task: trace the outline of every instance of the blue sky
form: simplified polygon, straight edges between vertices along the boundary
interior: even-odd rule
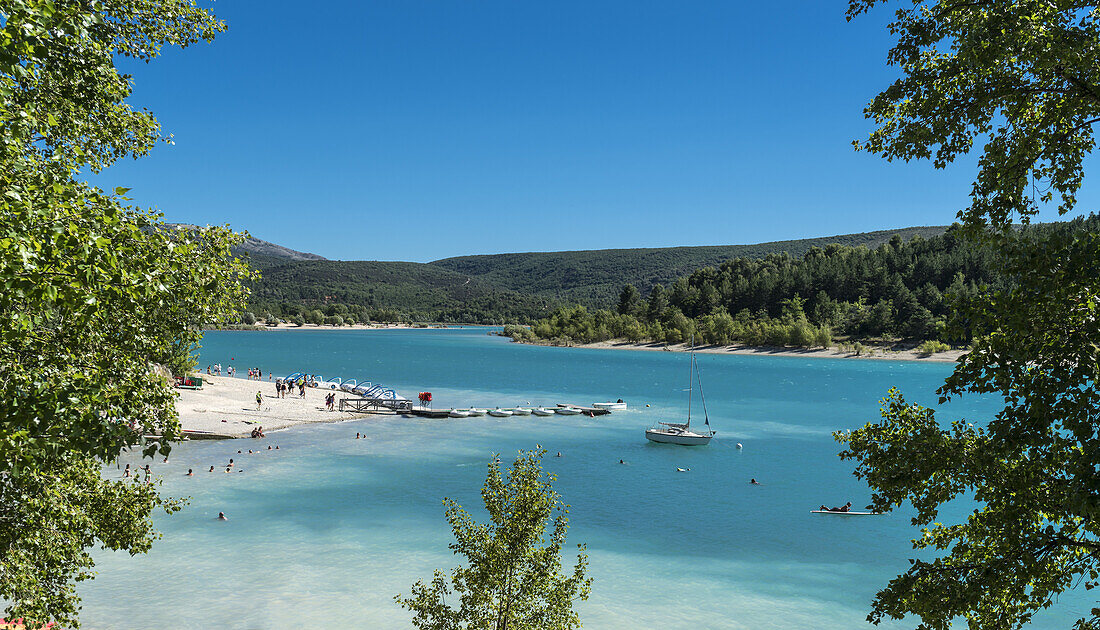
[[[461,254],[763,242],[906,226],[950,223],[967,201],[974,161],[936,172],[928,163],[894,164],[852,149],[851,142],[871,131],[861,108],[895,76],[885,64],[891,6],[851,23],[844,22],[845,0],[813,0],[778,3],[617,1],[536,3],[517,1],[339,1],[314,4],[276,0],[224,0],[213,5],[230,28],[212,44],[170,51],[150,65],[125,65],[136,81],[133,104],[151,109],[176,140],[139,161],[124,161],[93,180],[102,186],[129,186],[135,202],[159,208],[171,222],[230,224],[259,238],[336,259],[428,261]]]

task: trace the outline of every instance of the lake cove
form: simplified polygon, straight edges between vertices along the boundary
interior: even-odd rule
[[[146,557],[96,552],[98,578],[80,585],[87,628],[284,628],[303,623],[317,627],[408,627],[409,615],[391,601],[418,579],[455,564],[440,499],[448,495],[482,518],[479,493],[490,457],[497,452],[509,463],[517,450],[542,446],[549,451],[543,467],[559,476],[555,487],[570,506],[571,527],[563,562],[570,566],[575,543],[588,543],[593,597],[576,608],[587,628],[869,628],[864,619],[875,591],[907,567],[913,530],[907,508],[885,516],[847,518],[808,513],[821,504],[866,506],[870,494],[838,457],[830,432],[878,419],[878,401],[891,386],[899,386],[913,402],[935,403],[934,390],[951,369],[950,364],[700,354],[698,358],[712,426],[719,432],[709,446],[696,448],[649,444],[642,432],[656,420],[683,418],[688,355],[662,352],[623,352],[519,345],[476,329],[307,332],[210,332],[204,338],[200,362],[260,368],[279,376],[297,371],[383,383],[414,399],[419,391],[432,391],[435,407],[487,407],[625,400],[630,409],[605,416],[415,419],[396,416],[294,427],[269,433],[265,440],[197,441],[179,445],[168,463],[152,463],[168,495],[192,497],[185,511],[156,520],[164,536]],[[1074,592],[1036,620],[1036,627],[1066,627],[1092,604]],[[947,411],[975,419],[989,416],[996,401],[972,399],[950,404]],[[207,472],[232,458],[239,473]],[[971,506],[957,505],[943,519],[960,519]]]

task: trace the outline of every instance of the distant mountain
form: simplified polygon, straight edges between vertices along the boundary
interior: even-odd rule
[[[945,233],[947,226],[926,226],[815,238],[744,245],[704,246],[521,253],[465,256],[437,260],[429,264],[473,277],[500,288],[594,306],[606,306],[612,304],[625,284],[633,284],[644,294],[657,282],[665,285],[702,267],[715,266],[736,257],[762,258],[772,253],[786,252],[798,258],[813,247],[823,247],[832,243],[848,246],[878,247],[896,234],[907,240],[917,235],[927,238]]]
[[[244,242],[233,248],[233,253],[239,257],[248,258],[253,268],[264,269],[294,261],[316,260],[323,261],[328,259],[319,255],[298,251],[273,243],[249,236]],[[181,223],[166,223],[168,227],[188,229],[198,229],[197,225]]]
[[[294,250],[276,244],[252,237],[250,237],[234,249],[234,253],[239,256],[247,256],[254,267],[264,269],[294,261],[324,261],[328,259],[318,255]]]
[[[344,304],[355,310],[395,311],[413,319],[474,322],[525,321],[542,317],[561,303],[580,303],[594,308],[615,305],[623,284],[632,283],[644,294],[656,283],[668,284],[702,267],[715,266],[735,257],[761,258],[773,253],[786,252],[799,257],[812,248],[835,244],[875,248],[897,234],[906,240],[918,235],[926,239],[944,233],[946,226],[931,226],[746,245],[709,246],[518,253],[454,257],[427,263],[362,261],[331,261],[252,238],[241,249],[264,274],[252,292],[255,310],[278,313]]]

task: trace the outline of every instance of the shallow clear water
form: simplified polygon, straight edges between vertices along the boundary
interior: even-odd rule
[[[585,628],[849,628],[862,626],[872,596],[888,579],[907,568],[913,530],[905,511],[881,517],[833,517],[808,514],[821,503],[865,505],[870,495],[837,454],[830,432],[876,419],[879,399],[895,384],[914,402],[934,403],[934,390],[951,369],[946,364],[699,354],[710,417],[719,434],[709,447],[693,448],[649,444],[642,433],[654,420],[682,418],[688,362],[685,354],[520,346],[476,328],[415,331],[207,333],[200,364],[219,362],[281,375],[298,371],[386,383],[407,396],[432,390],[437,408],[626,400],[632,409],[601,417],[426,419],[387,418],[300,427],[270,434],[265,441],[194,442],[176,447],[170,463],[152,465],[170,495],[192,497],[185,511],[156,521],[164,536],[146,557],[97,552],[99,576],[81,586],[85,628],[287,628],[308,620],[312,627],[406,627],[409,616],[391,600],[434,569],[455,566],[440,499],[450,496],[477,513],[488,458],[542,445],[551,452],[544,466],[558,475],[557,489],[571,506],[570,543],[587,543],[594,585],[591,600],[578,606]],[[1070,597],[1038,622],[1067,626],[1090,602]],[[978,419],[996,407],[991,400],[970,400],[950,405],[950,412]],[[244,473],[204,472],[234,457]],[[278,444],[280,451],[237,456],[237,450]],[[224,510],[229,522],[214,520]]]

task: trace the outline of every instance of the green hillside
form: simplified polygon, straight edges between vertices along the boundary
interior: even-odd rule
[[[797,257],[813,248],[831,244],[876,247],[897,234],[907,240],[917,235],[928,238],[944,233],[946,227],[915,227],[902,229],[748,245],[599,250],[466,256],[439,260],[432,263],[308,260],[301,257],[317,257],[253,239],[246,252],[264,277],[253,287],[252,308],[258,315],[267,311],[283,318],[317,309],[328,315],[349,315],[356,320],[426,320],[450,322],[528,322],[544,318],[562,304],[577,303],[596,308],[614,305],[624,284],[633,284],[645,293],[656,283],[668,284],[701,268],[714,267],[737,257],[757,259],[783,251]]]
[[[773,253],[786,252],[798,258],[813,247],[821,247],[833,243],[851,247],[860,246],[877,247],[898,233],[905,241],[917,235],[927,238],[942,234],[947,226],[905,228],[835,236],[744,245],[707,246],[520,253],[455,257],[434,261],[431,265],[463,274],[501,288],[589,306],[607,306],[613,304],[624,284],[632,284],[645,293],[656,283],[668,284],[703,267],[716,267],[728,260],[740,257],[758,259]]]
[[[536,296],[528,296],[495,287],[476,279],[424,263],[359,261],[294,261],[265,269],[261,280],[253,289],[252,301],[257,310],[289,315],[302,309],[325,308],[338,304],[347,305],[356,313],[368,312],[372,319],[404,319],[465,322],[524,321],[543,316],[553,309],[546,299]]]

